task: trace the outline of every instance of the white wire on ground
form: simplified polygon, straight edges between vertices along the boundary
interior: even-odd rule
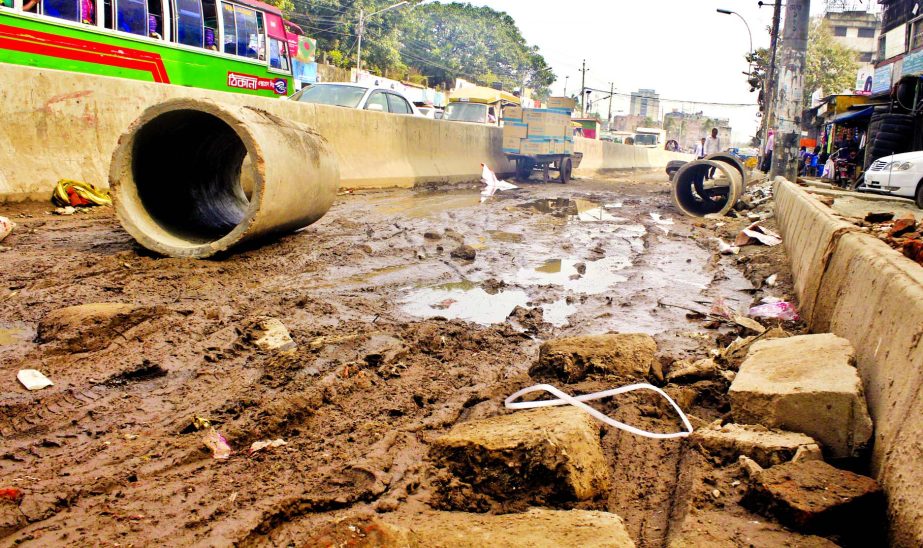
[[[508,409],[527,409],[562,405],[569,404],[579,408],[600,421],[612,426],[640,436],[656,439],[669,439],[689,436],[693,432],[693,428],[687,417],[673,399],[658,387],[644,383],[639,383],[599,392],[574,397],[563,392],[554,386],[546,384],[538,384],[518,391],[508,397],[504,403]],[[686,430],[682,432],[666,433],[657,433],[641,430],[616,420],[604,414],[583,402],[594,400],[642,389],[651,390],[659,394],[669,402],[678,414]],[[514,402],[528,393],[543,391],[553,394],[559,399],[524,402]]]

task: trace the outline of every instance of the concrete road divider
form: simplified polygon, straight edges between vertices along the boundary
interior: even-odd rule
[[[858,369],[874,424],[872,471],[885,490],[888,499],[890,539],[895,546],[923,546],[923,507],[920,503],[920,487],[923,483],[923,461],[920,457],[920,441],[923,437],[923,281],[923,268],[871,235],[836,217],[833,212],[798,186],[780,179],[775,183],[776,213],[787,253],[790,259],[803,314],[814,332],[830,332],[849,340],[855,348]]]
[[[248,240],[304,227],[320,219],[332,205],[339,183],[339,172],[335,153],[323,138],[308,127],[251,107],[226,105],[199,99],[177,99],[147,108],[120,139],[112,157],[110,180],[117,215],[124,228],[142,245],[155,252],[174,257],[207,257]],[[252,186],[248,196],[241,184],[241,170],[245,156]]]
[[[424,184],[479,181],[482,162],[502,177],[513,173],[514,167],[502,152],[501,128],[289,101],[115,78],[4,64],[0,64],[0,144],[0,201],[30,199],[47,200],[56,182],[62,178],[80,180],[105,188],[111,156],[120,135],[148,107],[176,98],[206,99],[223,104],[253,107],[310,127],[327,140],[338,160],[342,187],[357,188],[411,187]],[[578,139],[577,149],[584,152],[584,176],[600,170],[663,168],[668,160],[689,157],[659,150]]]

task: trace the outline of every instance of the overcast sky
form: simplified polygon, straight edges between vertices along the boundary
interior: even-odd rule
[[[769,45],[768,27],[771,23],[772,7],[759,8],[756,0],[572,0],[475,0],[471,2],[507,12],[514,18],[529,44],[537,45],[558,78],[552,89],[555,95],[563,93],[566,76],[568,94],[579,91],[581,62],[585,57],[589,71],[586,76],[588,87],[608,90],[612,81],[617,91],[627,93],[642,88],[655,89],[663,99],[676,99],[683,102],[663,101],[662,110],[702,111],[712,117],[730,118],[735,140],[745,140],[755,133],[758,123],[755,93],[750,94],[743,73],[748,69],[745,56],[750,47],[746,26],[737,16],[717,14],[717,7],[740,12],[752,30],[754,49]],[[628,111],[628,97],[615,97],[612,112]],[[728,107],[700,104],[694,102],[747,103],[748,107]],[[812,0],[812,13],[822,13],[825,1]],[[608,111],[608,101],[599,104],[604,117]]]

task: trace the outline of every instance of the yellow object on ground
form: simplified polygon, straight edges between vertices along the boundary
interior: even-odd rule
[[[62,179],[57,182],[52,195],[52,201],[54,204],[62,207],[67,206],[79,206],[100,205],[111,206],[112,202],[107,190],[96,188],[93,184],[66,179]]]

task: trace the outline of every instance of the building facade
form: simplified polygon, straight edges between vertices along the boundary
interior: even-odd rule
[[[872,95],[877,96],[884,95],[890,92],[892,86],[905,76],[918,76],[923,74],[923,11],[919,8],[917,0],[878,0],[882,6],[881,29],[878,41]]]
[[[853,89],[833,90],[822,90],[822,94],[828,94],[858,91],[866,93],[871,91],[872,81],[875,67],[873,63],[877,60],[878,44],[881,27],[881,19],[879,14],[856,9],[829,10],[824,16],[824,22],[837,42],[846,47],[856,51],[856,57],[859,67]]]
[[[731,129],[728,119],[712,118],[703,114],[704,112],[688,113],[675,110],[664,115],[665,140],[676,140],[684,151],[693,151],[702,138],[710,136],[712,128],[717,128],[720,143],[723,149],[731,146]]]
[[[654,89],[641,89],[631,93],[630,104],[630,114],[636,116],[647,117],[658,121],[660,117],[660,101],[659,96]]]

